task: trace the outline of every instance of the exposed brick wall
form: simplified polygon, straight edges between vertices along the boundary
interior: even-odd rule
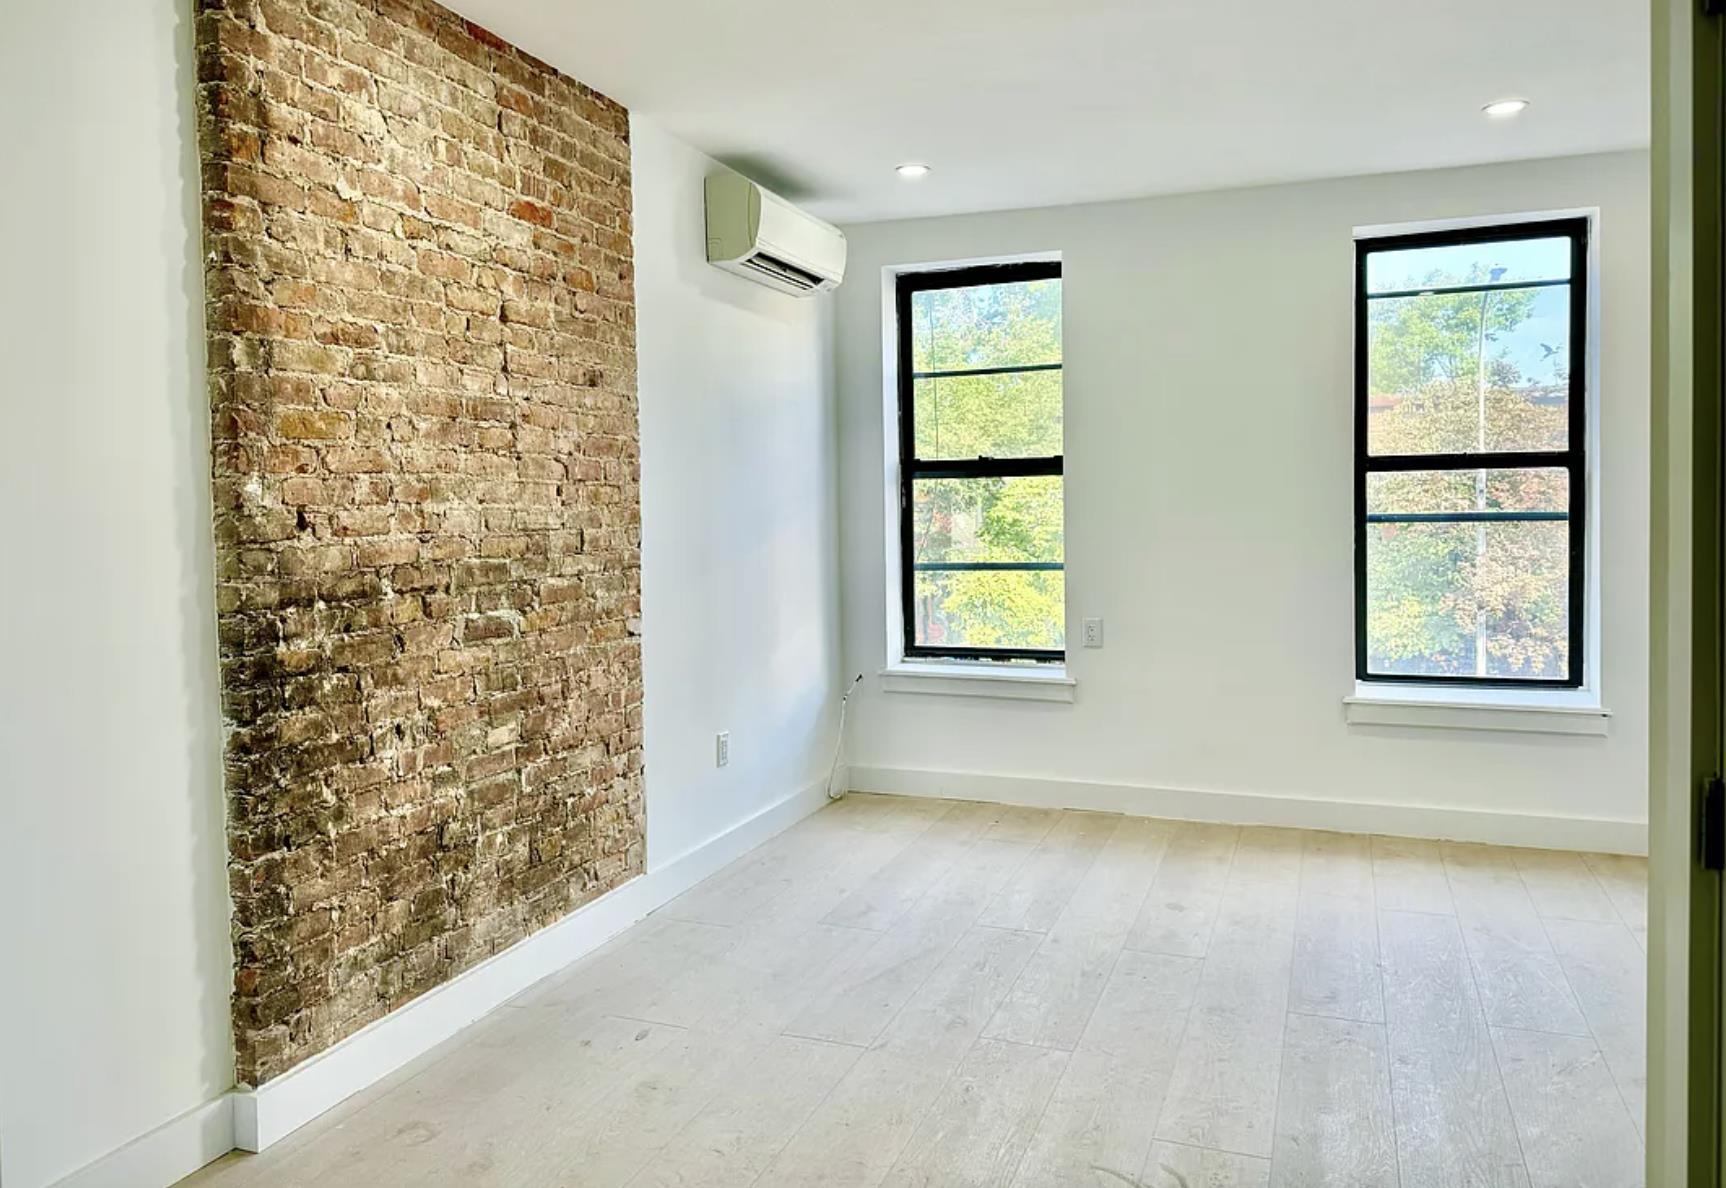
[[[627,623],[639,608],[639,502],[627,113],[616,104],[425,0],[201,0],[197,16],[221,648],[236,966],[233,1007],[239,1082],[255,1086],[642,870],[641,657]]]

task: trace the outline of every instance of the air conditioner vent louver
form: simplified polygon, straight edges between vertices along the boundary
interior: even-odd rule
[[[705,182],[707,259],[716,266],[778,291],[799,296],[833,290],[843,278],[847,246],[842,231],[804,212],[738,174],[726,171],[710,175]]]
[[[821,284],[823,278],[766,253],[759,252],[739,262],[742,266],[803,290],[813,290]]]

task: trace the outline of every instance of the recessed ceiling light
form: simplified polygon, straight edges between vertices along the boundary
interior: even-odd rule
[[[1521,98],[1506,98],[1486,104],[1482,109],[1485,114],[1493,118],[1506,118],[1519,114],[1529,106],[1529,101]]]
[[[927,164],[912,162],[896,165],[896,171],[901,178],[916,179],[924,177],[930,172],[930,168]]]

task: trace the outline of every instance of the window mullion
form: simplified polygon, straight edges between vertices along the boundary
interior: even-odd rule
[[[1061,476],[1064,472],[1064,457],[1058,455],[1053,457],[924,460],[913,458],[907,463],[911,479]]]
[[[1475,453],[1366,455],[1361,462],[1366,473],[1389,473],[1419,471],[1526,470],[1535,469],[1564,469],[1572,467],[1577,450],[1568,449],[1552,451],[1514,451]]]

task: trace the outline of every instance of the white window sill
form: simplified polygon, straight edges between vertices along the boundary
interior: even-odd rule
[[[1354,695],[1344,699],[1346,721],[1352,725],[1428,727],[1599,736],[1607,735],[1610,711],[1600,705],[1598,694],[1590,690],[1456,688],[1357,681]]]
[[[1064,665],[1016,665],[977,663],[899,661],[880,670],[881,688],[888,692],[969,696],[1072,703],[1075,696],[1076,682],[1067,676]]]

